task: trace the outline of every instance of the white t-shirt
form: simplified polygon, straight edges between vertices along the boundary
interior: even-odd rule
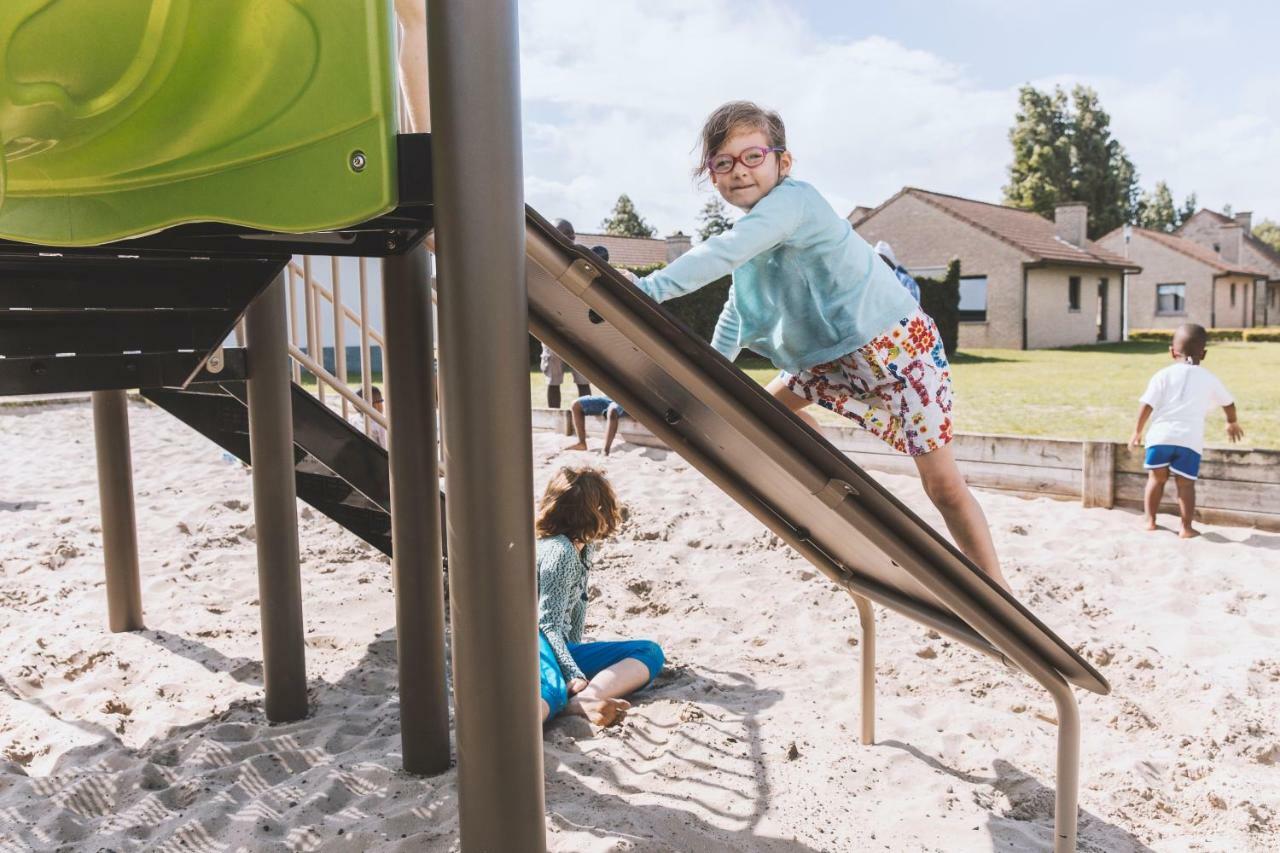
[[[1211,373],[1201,366],[1184,363],[1176,363],[1157,372],[1150,381],[1140,401],[1152,407],[1153,412],[1145,439],[1146,446],[1173,445],[1187,448],[1199,453],[1203,453],[1205,416],[1213,408],[1233,404],[1233,398],[1223,384]]]
[[[386,433],[384,428],[380,424],[375,421],[370,421],[370,428],[369,437],[382,448],[386,450]],[[349,416],[348,420],[350,424],[360,431],[364,432],[364,415],[357,410]]]

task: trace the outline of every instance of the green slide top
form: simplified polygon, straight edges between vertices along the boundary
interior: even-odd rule
[[[383,214],[395,206],[394,20],[388,0],[0,0],[0,238],[56,246],[97,245],[190,222],[213,221],[294,233],[340,228]]]

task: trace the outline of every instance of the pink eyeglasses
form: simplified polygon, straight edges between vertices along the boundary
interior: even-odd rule
[[[749,169],[755,169],[763,163],[769,153],[782,153],[786,148],[778,147],[752,147],[746,149],[737,156],[730,155],[726,153],[713,156],[706,161],[706,167],[712,172],[719,174],[726,174],[733,170],[734,166],[740,162]]]

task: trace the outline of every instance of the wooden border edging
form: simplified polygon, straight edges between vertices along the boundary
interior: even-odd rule
[[[951,446],[970,486],[1062,500],[1081,500],[1085,507],[1141,509],[1146,479],[1142,448],[1132,449],[1122,443],[1033,438],[957,433]],[[1197,519],[1203,522],[1280,531],[1280,451],[1210,449],[1204,451],[1197,489]],[[915,463],[855,426],[821,426],[822,435],[861,467],[885,473],[915,475]],[[569,410],[533,409],[533,429],[572,435],[572,426]],[[664,443],[633,419],[622,419],[618,438],[629,443],[665,449]],[[1160,511],[1177,515],[1174,488],[1168,486]],[[600,436],[603,431],[603,417],[589,418],[589,434]]]

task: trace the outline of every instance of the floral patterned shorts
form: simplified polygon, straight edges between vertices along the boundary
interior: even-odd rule
[[[791,392],[852,420],[900,452],[917,457],[946,445],[952,440],[952,397],[949,366],[938,329],[932,319],[918,308],[885,333],[840,359],[811,367],[795,375],[784,371],[781,377]]]

